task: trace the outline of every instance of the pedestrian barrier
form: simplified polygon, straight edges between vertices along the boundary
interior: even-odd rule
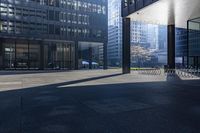
[[[138,70],[133,70],[139,74],[146,75],[161,75],[162,71],[161,73],[161,69],[142,69]]]
[[[185,69],[187,68],[181,69],[164,69],[164,72],[163,69],[159,68],[153,68],[151,69],[144,69],[132,70],[136,73],[142,75],[147,75],[151,76],[156,75],[154,76],[158,75],[171,76],[178,76],[182,78],[195,78],[199,77],[200,79],[200,69]]]
[[[169,76],[175,76],[176,75],[183,78],[195,78],[200,76],[200,70],[194,69],[168,69],[167,71],[166,69],[166,74]]]

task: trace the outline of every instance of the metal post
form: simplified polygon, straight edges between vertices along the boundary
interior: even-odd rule
[[[168,25],[168,32],[167,30],[168,34],[168,65],[169,69],[175,69],[175,25]]]
[[[103,51],[103,69],[106,70],[107,68],[107,42],[104,42]]]
[[[78,55],[79,50],[78,41],[75,41],[75,70],[78,70],[79,61],[78,63],[79,59],[79,53]]]
[[[122,70],[123,74],[127,74],[130,73],[130,18],[123,18],[123,33],[122,38],[123,42],[122,51]]]
[[[88,58],[89,56],[89,69],[92,69],[92,47],[90,46],[88,51],[89,51],[88,55],[89,54]]]

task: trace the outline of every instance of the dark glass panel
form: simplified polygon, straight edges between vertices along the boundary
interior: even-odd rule
[[[40,65],[40,45],[36,43],[30,43],[29,48],[29,65],[30,69],[39,69]]]
[[[28,42],[24,41],[18,41],[16,45],[16,68],[20,68],[20,69],[24,68],[28,68]]]
[[[14,42],[9,42],[11,43],[5,43],[3,44],[4,52],[4,67],[10,69],[14,68],[15,66],[15,46]]]

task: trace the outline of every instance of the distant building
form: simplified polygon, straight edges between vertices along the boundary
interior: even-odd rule
[[[161,25],[159,25],[158,28],[158,49],[163,51],[167,51],[167,26]]]
[[[147,32],[146,30],[147,34],[147,42],[150,43],[150,49],[158,50],[159,48],[159,44],[158,43],[159,39],[158,41],[159,34],[158,29],[158,25],[152,24],[147,24]]]
[[[185,66],[187,63],[187,29],[180,28],[176,28],[176,62],[177,66]]]
[[[107,51],[108,59],[108,65],[111,66],[121,66],[122,50],[122,26],[121,9],[121,0],[108,0],[108,47]]]
[[[150,47],[150,43],[148,41],[148,24],[142,22],[132,21],[131,22],[131,45],[139,45],[143,47],[148,48]]]

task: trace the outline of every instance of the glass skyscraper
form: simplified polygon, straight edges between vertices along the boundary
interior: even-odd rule
[[[122,50],[122,26],[121,9],[121,0],[108,0],[108,51],[108,65],[111,66],[121,66]]]
[[[98,66],[105,66],[106,55],[107,37],[107,0],[31,0],[1,0],[0,3],[0,69],[75,69],[82,68],[83,62],[84,61],[88,62],[88,66],[92,69],[92,64],[98,64]],[[87,55],[83,54],[86,50],[91,52]]]

